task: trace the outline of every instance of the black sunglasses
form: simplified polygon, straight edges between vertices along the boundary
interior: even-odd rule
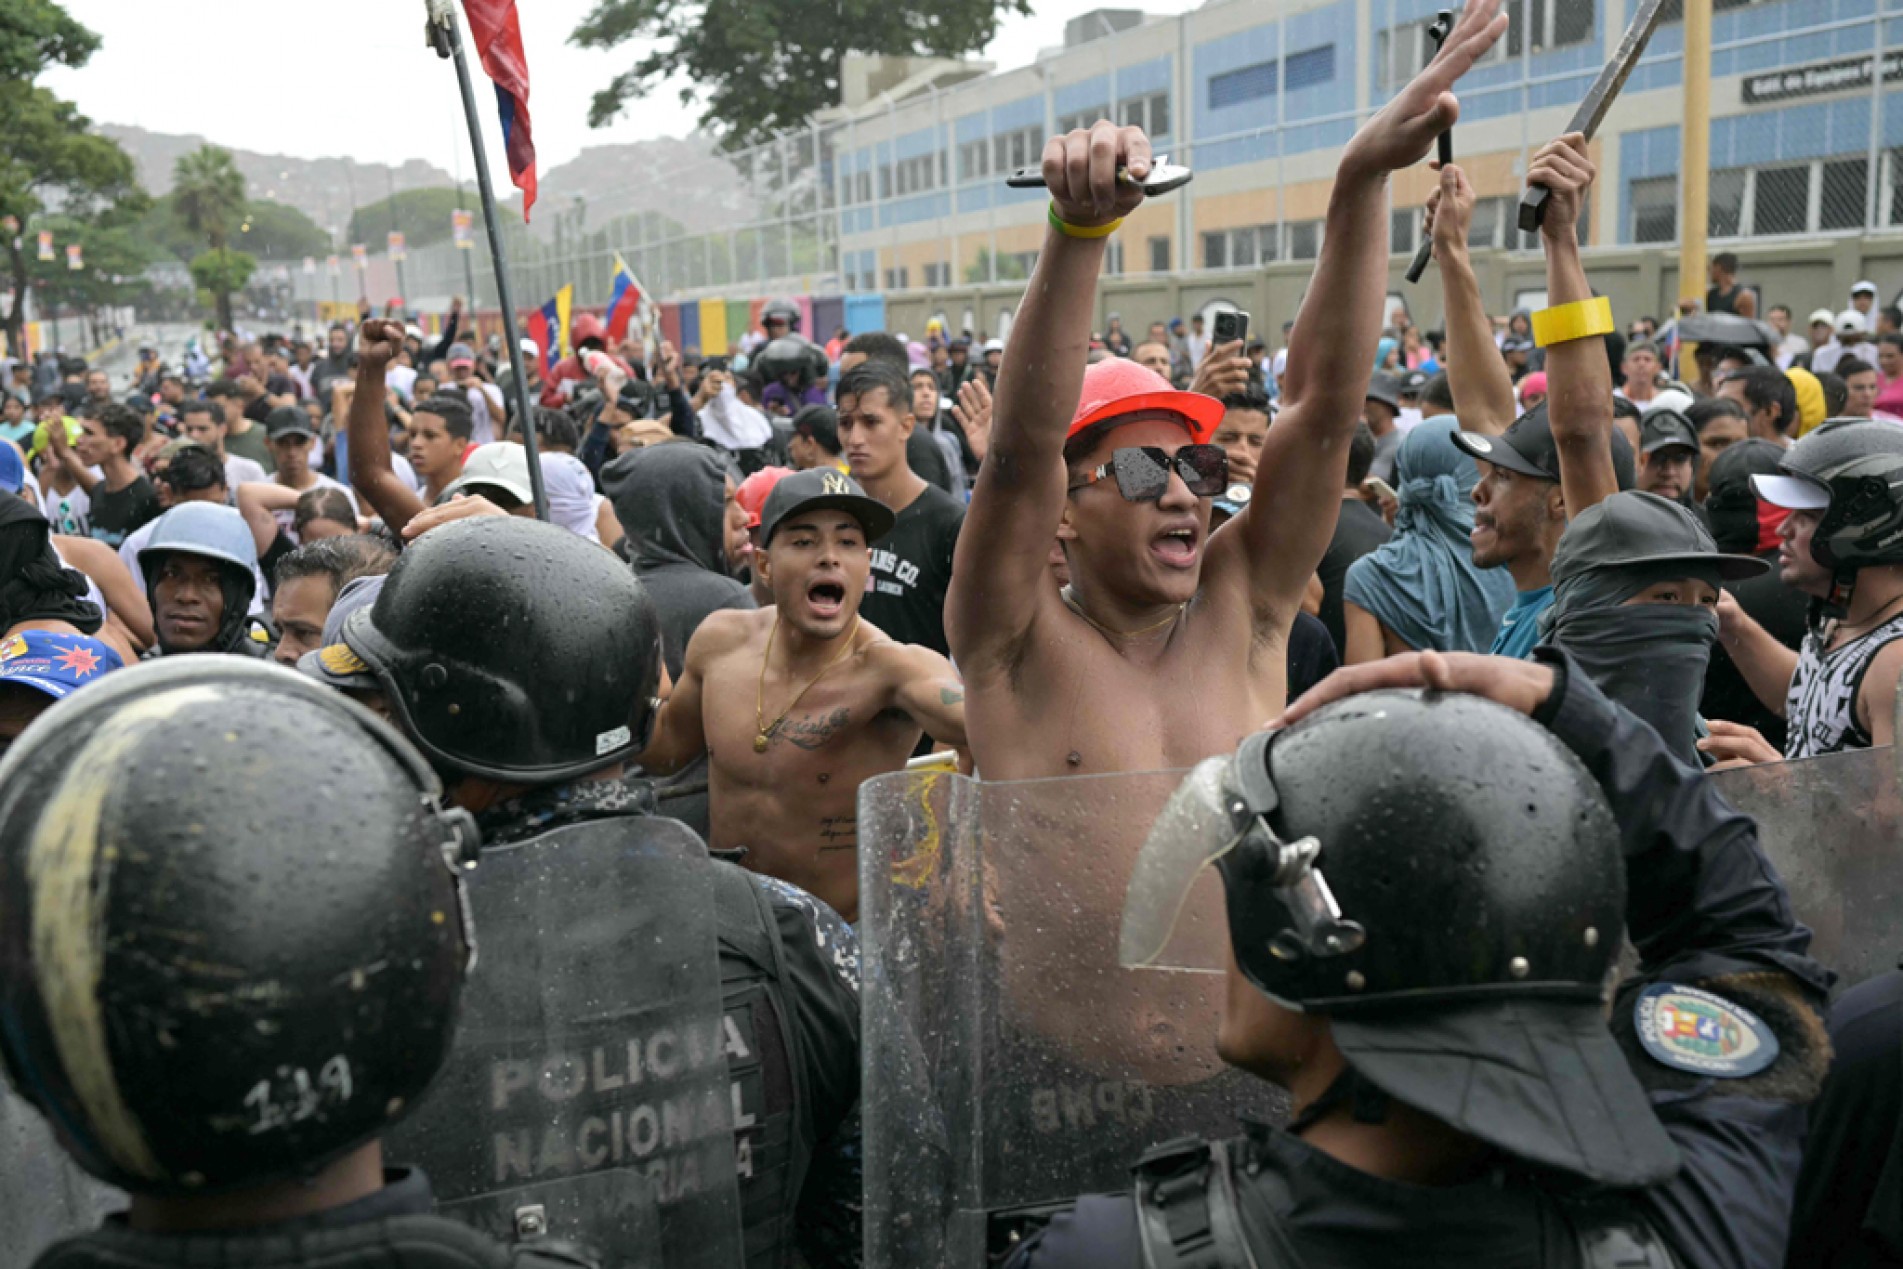
[[[1068,488],[1071,492],[1114,476],[1122,497],[1131,502],[1159,500],[1167,488],[1172,471],[1181,476],[1191,493],[1200,497],[1213,497],[1223,492],[1228,484],[1228,458],[1222,447],[1206,444],[1183,446],[1172,455],[1155,446],[1121,448],[1113,451],[1112,462],[1086,473]]]

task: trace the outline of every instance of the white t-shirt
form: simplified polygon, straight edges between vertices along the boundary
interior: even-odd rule
[[[397,394],[406,403],[411,401],[415,382],[418,376],[416,368],[393,363],[386,369],[386,382],[389,388]]]
[[[71,492],[63,494],[56,491],[49,482],[43,488],[41,505],[54,533],[76,536],[90,536],[89,516],[90,499],[86,489],[75,486]]]
[[[504,417],[506,413],[500,389],[494,385],[477,381],[462,392],[472,412],[472,443],[478,445],[491,443],[498,439],[496,435],[496,422]]]
[[[270,475],[256,460],[229,454],[224,458],[224,466],[227,488],[234,494],[239,485],[245,483],[264,483],[270,480]]]

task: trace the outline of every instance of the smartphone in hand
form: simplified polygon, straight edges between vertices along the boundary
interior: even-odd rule
[[[1215,314],[1213,323],[1212,343],[1217,346],[1246,339],[1251,315],[1245,311],[1234,310]]]

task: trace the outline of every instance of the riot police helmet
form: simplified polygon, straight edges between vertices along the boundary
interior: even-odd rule
[[[644,586],[616,555],[568,531],[540,521],[490,516],[451,522],[414,541],[391,569],[372,608],[355,613],[342,625],[342,641],[380,682],[393,718],[444,775],[539,785],[567,782],[631,757],[647,744],[662,663],[658,611]]]
[[[111,675],[57,703],[13,746],[0,766],[0,1051],[14,1089],[43,1113],[74,1160],[99,1179],[133,1192],[160,1195],[207,1193],[305,1176],[384,1132],[414,1106],[447,1058],[472,947],[457,869],[475,852],[477,830],[465,811],[441,809],[437,777],[397,732],[339,694],[266,662],[228,657],[171,658]]]
[[[1196,875],[1212,863],[1220,874],[1234,962],[1250,983],[1287,1009],[1328,1015],[1335,1044],[1354,1073],[1389,1095],[1528,1162],[1616,1185],[1648,1184],[1674,1172],[1679,1160],[1604,1019],[1605,996],[1624,937],[1625,875],[1619,832],[1597,782],[1549,731],[1517,713],[1475,696],[1383,690],[1345,699],[1285,728],[1250,736],[1233,755],[1204,761],[1178,789],[1154,826],[1133,874],[1124,915],[1122,958],[1129,965],[1167,966],[1174,927]]]

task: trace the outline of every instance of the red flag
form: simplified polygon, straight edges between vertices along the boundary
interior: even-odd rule
[[[463,0],[464,11],[484,70],[495,83],[508,166],[513,183],[523,192],[525,223],[536,197],[537,181],[529,108],[529,77],[515,0]]]

